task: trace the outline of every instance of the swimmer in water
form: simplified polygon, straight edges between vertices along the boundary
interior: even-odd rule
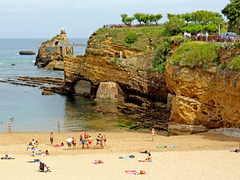
[[[14,121],[14,118],[12,116],[11,120]]]

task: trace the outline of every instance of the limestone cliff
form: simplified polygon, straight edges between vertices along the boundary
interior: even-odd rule
[[[69,44],[68,38],[67,38],[65,30],[61,30],[61,34],[57,35],[50,40],[48,40],[42,43],[38,50],[38,52],[35,63],[39,68],[44,68],[48,70],[64,70],[64,65],[63,58],[68,54],[73,54],[73,48],[71,47],[62,47],[61,44]]]
[[[208,128],[225,127],[233,127],[240,128],[240,111],[239,113],[240,105],[240,72],[229,70],[226,67],[232,58],[240,54],[240,49],[232,47],[221,47],[219,54],[221,64],[217,66],[213,66],[206,70],[202,67],[191,68],[186,66],[174,65],[170,63],[167,64],[165,72],[167,87],[175,96],[173,97],[172,104],[172,108],[170,120],[171,121],[182,124],[195,125],[203,125]]]
[[[88,48],[84,56],[71,57],[64,57],[65,71],[65,82],[66,80],[65,90],[67,93],[74,94],[74,87],[79,80],[83,80],[90,81],[92,85],[92,90],[95,93],[100,82],[113,81],[117,83],[126,94],[133,94],[142,96],[155,101],[167,102],[167,92],[164,75],[154,72],[150,72],[151,64],[154,54],[126,47],[126,46],[116,44],[111,42],[111,37],[107,37],[99,43],[97,45],[96,41],[97,31],[89,38],[88,44]]]

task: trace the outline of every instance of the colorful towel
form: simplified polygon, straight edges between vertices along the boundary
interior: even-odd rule
[[[130,157],[119,157],[119,159],[130,159]]]
[[[157,146],[157,148],[165,148],[176,147],[176,145],[171,145],[173,146]]]

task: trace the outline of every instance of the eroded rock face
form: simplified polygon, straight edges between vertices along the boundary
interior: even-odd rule
[[[61,44],[69,44],[68,37],[67,39],[66,33],[63,29],[60,34],[55,36],[51,40],[47,40],[46,42],[41,43],[41,45],[38,50],[38,52],[35,63],[39,68],[45,68],[45,66],[47,70],[64,70],[64,66],[63,61],[64,57],[68,55],[73,56],[73,47],[62,47]]]
[[[65,73],[65,92],[69,94],[73,94],[75,84],[80,80],[86,80],[91,82],[93,89],[97,90],[98,86],[101,82],[106,82],[111,81],[115,82],[120,86],[124,93],[129,94],[133,94],[145,97],[155,101],[167,102],[167,90],[164,75],[156,72],[151,72],[151,63],[154,57],[154,53],[142,55],[144,54],[144,52],[132,49],[129,49],[124,46],[118,45],[111,43],[109,39],[107,39],[101,43],[104,44],[104,48],[93,48],[94,41],[93,34],[90,38],[88,42],[88,48],[84,56],[70,57],[64,57]],[[101,44],[97,46],[101,47]],[[122,59],[120,57],[122,53]]]
[[[165,72],[166,78],[167,88],[176,96],[172,98],[172,108],[170,120],[171,121],[182,124],[195,125],[203,125],[208,128],[223,127],[240,127],[240,73],[235,71],[228,70],[227,68],[223,70],[221,69],[221,65],[205,70],[201,68],[191,69],[187,67],[176,66],[169,64],[167,64]],[[220,56],[220,60],[225,62],[229,60],[223,52],[224,56]],[[230,51],[225,53],[231,53]]]

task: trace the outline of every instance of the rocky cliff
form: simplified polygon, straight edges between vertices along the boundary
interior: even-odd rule
[[[167,91],[166,86],[165,79],[164,75],[156,72],[151,72],[151,64],[154,54],[152,53],[148,53],[136,49],[128,48],[125,46],[112,43],[112,37],[107,37],[99,43],[95,42],[98,35],[96,31],[89,39],[88,44],[88,48],[84,56],[70,57],[64,57],[65,69],[65,79],[66,83],[65,88],[66,92],[72,94],[74,93],[74,87],[79,80],[83,80],[90,81],[92,85],[92,90],[96,92],[98,86],[100,82],[113,81],[117,83],[126,94],[133,94],[142,96],[155,101],[167,102]]]
[[[61,30],[61,34],[57,35],[50,40],[48,40],[42,43],[38,50],[38,52],[35,63],[39,68],[44,68],[48,70],[64,70],[64,64],[63,60],[66,55],[69,54],[73,54],[73,48],[71,47],[62,47],[61,44],[69,44],[68,38],[67,38],[65,30]]]
[[[240,49],[230,46],[229,47],[222,45],[222,46],[219,52],[219,59],[222,64],[212,66],[207,69],[198,66],[193,68],[186,65],[176,65],[172,63],[167,64],[165,72],[167,87],[174,95],[172,102],[172,107],[170,121],[182,124],[195,125],[203,125],[208,128],[227,127],[233,127],[240,128],[240,111],[239,113],[240,105],[240,72],[230,70],[227,67],[231,59],[239,55],[240,53]],[[181,57],[185,57],[183,53]]]

